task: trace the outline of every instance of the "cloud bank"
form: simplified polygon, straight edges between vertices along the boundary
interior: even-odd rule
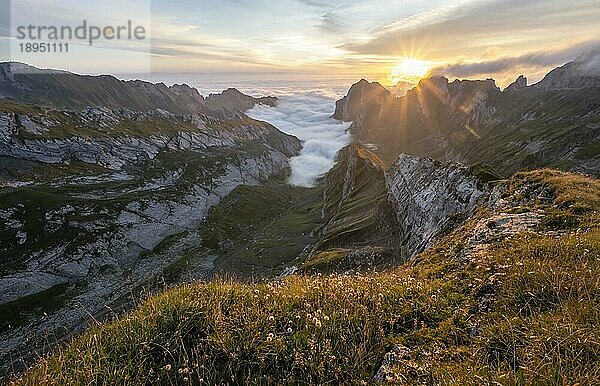
[[[351,141],[351,135],[345,132],[351,123],[341,122],[330,118],[334,109],[335,96],[331,94],[313,90],[300,92],[294,95],[280,97],[278,105],[273,108],[260,105],[248,111],[247,114],[253,118],[269,122],[282,131],[295,136],[304,141],[303,148],[300,155],[291,159],[291,171],[290,184],[308,187],[312,186],[317,178],[331,169],[335,162],[336,153]]]
[[[572,60],[577,57],[588,52],[597,52],[600,48],[600,40],[595,40],[574,45],[569,47],[548,51],[534,52],[514,57],[504,57],[487,61],[475,62],[470,63],[458,62],[437,67],[431,70],[432,75],[441,75],[459,78],[476,77],[480,75],[486,75],[511,72],[514,76],[518,70],[524,68],[538,68],[543,69],[560,65]]]

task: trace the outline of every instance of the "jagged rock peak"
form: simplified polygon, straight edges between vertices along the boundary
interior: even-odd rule
[[[421,79],[416,88],[420,90],[433,90],[446,91],[451,93],[455,93],[469,90],[476,91],[482,91],[487,93],[499,91],[494,79],[490,78],[483,80],[461,80],[457,79],[451,82],[445,77],[440,75]]]
[[[447,86],[449,83],[449,79],[441,75],[437,75],[425,78],[424,78],[420,80],[416,88],[420,88],[428,86],[435,86],[440,87]]]
[[[35,67],[25,63],[13,61],[7,62],[0,62],[0,72],[5,73],[9,73],[13,74],[17,73],[38,74],[70,74],[69,72],[61,70],[53,69],[43,69]]]
[[[205,105],[208,109],[219,112],[224,116],[229,118],[243,114],[247,110],[251,109],[257,104],[262,104],[272,107],[276,106],[278,100],[276,97],[268,96],[257,98],[252,97],[245,94],[234,88],[229,88],[218,94],[211,94],[205,98]]]
[[[520,75],[516,80],[507,87],[506,87],[505,91],[510,90],[519,90],[527,87],[528,82],[527,78],[524,75]]]
[[[406,95],[407,92],[412,89],[416,86],[414,83],[403,81],[399,81],[397,84],[389,87],[387,88],[398,97],[402,97],[402,96]]]
[[[450,85],[451,87],[458,88],[471,88],[482,91],[490,91],[495,92],[500,90],[493,78],[488,78],[484,80],[461,80],[455,79]]]
[[[485,100],[488,96],[500,93],[500,90],[497,86],[494,79],[478,80],[455,80],[451,82],[444,76],[432,76],[434,77],[425,78],[421,80],[415,89],[409,91],[408,94],[432,94],[436,96],[440,102],[447,106],[455,106],[476,105]]]
[[[364,111],[366,107],[371,106],[379,105],[383,103],[387,100],[392,100],[396,98],[394,94],[378,82],[370,82],[364,79],[362,79],[351,86],[346,96],[340,100],[336,102],[336,108],[332,118],[344,121],[353,121]]]
[[[372,168],[379,171],[383,171],[387,170],[387,165],[374,153],[364,145],[359,143],[352,143],[341,149],[338,154],[338,162],[346,162],[350,159],[358,160],[368,165]]]
[[[196,88],[191,87],[186,84],[175,84],[169,87],[169,88],[173,93],[177,95],[181,95],[189,97],[198,99],[198,100],[203,102],[204,98],[199,92]]]
[[[356,93],[373,92],[381,93],[384,92],[390,92],[383,86],[377,82],[370,82],[363,78],[358,82],[352,85],[348,93],[349,96]]]

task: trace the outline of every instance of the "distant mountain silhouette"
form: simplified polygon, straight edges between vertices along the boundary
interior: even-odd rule
[[[151,83],[139,80],[123,81],[109,75],[93,76],[79,75],[64,71],[39,69],[22,63],[4,62],[0,65],[0,98],[6,98],[25,103],[71,109],[82,109],[89,106],[101,106],[109,108],[126,108],[136,111],[144,112],[155,109],[161,109],[177,114],[185,114],[202,113],[220,118],[230,118],[252,107],[258,103],[274,106],[277,100],[273,97],[254,98],[243,94],[236,89],[229,89],[221,94],[212,94],[205,99],[196,89],[183,84],[179,85],[167,86],[163,83]]]
[[[507,176],[518,170],[549,166],[590,173],[596,175],[600,173],[600,63],[596,54],[589,54],[550,72],[539,84],[528,87],[526,78],[522,77],[503,91],[497,87],[494,80],[457,80],[450,82],[444,77],[439,76],[423,79],[403,97],[398,97],[378,83],[370,83],[363,79],[351,87],[347,95],[337,103],[334,118],[354,122],[349,129],[359,141],[375,145],[379,155],[389,163],[401,153],[432,157],[441,160],[475,163],[482,161],[488,163]]]

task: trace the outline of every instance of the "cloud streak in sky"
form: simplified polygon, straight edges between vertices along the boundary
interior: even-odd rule
[[[586,52],[595,51],[600,49],[600,39],[577,44],[561,49],[528,53],[520,56],[510,57],[504,57],[487,61],[475,62],[457,62],[436,67],[431,70],[432,75],[443,75],[448,77],[465,78],[497,74],[502,73],[511,73],[514,75],[519,70],[525,68],[536,68],[545,69],[563,64]]]
[[[152,69],[157,72],[255,72],[284,71],[300,74],[309,72],[329,75],[342,73],[376,77],[381,81],[403,58],[414,58],[432,62],[461,77],[489,73],[493,77],[499,71],[507,71],[512,68],[538,72],[545,65],[559,64],[574,57],[556,59],[551,56],[553,51],[564,50],[567,55],[569,46],[598,36],[599,0],[368,0],[290,0],[268,1],[242,0],[179,0],[174,2],[165,0],[106,0],[103,4],[142,4],[151,2],[152,50]],[[87,13],[76,14],[67,4],[75,3],[83,10],[92,11],[95,3],[67,0],[59,3],[48,0],[22,0],[18,4],[26,4],[30,18],[37,14],[56,22],[65,18],[80,19]],[[122,64],[114,65],[109,56],[105,59],[76,62],[69,70],[87,72],[94,68],[114,73]],[[112,17],[113,6],[105,8],[104,16],[94,13],[94,19]],[[124,46],[120,49],[137,50],[132,46]],[[541,54],[524,54],[536,51]]]
[[[573,0],[569,1],[547,0],[497,0],[466,3],[463,7],[448,8],[444,14],[415,21],[410,18],[395,23],[374,34],[368,42],[344,45],[345,49],[355,53],[385,55],[404,55],[410,46],[416,46],[427,59],[438,60],[446,60],[450,57],[479,57],[492,47],[510,53],[516,53],[542,47],[551,47],[557,44],[583,40],[597,35],[597,22],[600,18],[600,8],[595,0]]]

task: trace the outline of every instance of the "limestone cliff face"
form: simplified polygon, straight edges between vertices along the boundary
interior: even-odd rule
[[[76,112],[60,112],[59,117],[55,111],[50,113],[40,109],[29,115],[8,110],[0,111],[0,155],[26,160],[54,164],[67,164],[77,161],[98,165],[113,170],[119,170],[128,165],[154,159],[162,151],[192,151],[205,150],[212,147],[234,148],[244,141],[259,141],[288,156],[295,154],[300,150],[300,143],[295,138],[285,135],[269,124],[245,118],[229,122],[201,114],[177,116],[162,110],[154,110],[147,113],[138,113],[124,109],[114,110],[98,107]],[[86,130],[75,128],[66,135],[52,134],[63,125],[74,124],[87,125]],[[137,133],[121,132],[119,128],[128,125],[138,126]],[[169,125],[168,130],[160,130],[156,126],[160,124]],[[227,130],[221,130],[223,126],[228,126]]]
[[[472,211],[480,205],[486,196],[486,189],[481,181],[471,173],[469,168],[463,165],[453,164],[445,164],[428,159],[401,154],[387,172],[387,184],[389,191],[389,198],[392,202],[402,231],[401,235],[404,255],[409,258],[429,247],[441,236],[446,232],[455,228],[470,215]]]
[[[320,180],[314,190],[320,197],[316,203],[319,210],[318,226],[310,233],[315,237],[315,243],[307,248],[301,257],[302,263],[300,270],[306,272],[327,272],[360,269],[382,268],[400,262],[400,233],[399,223],[394,208],[389,200],[385,177],[388,166],[363,144],[353,143],[340,150],[335,166]]]
[[[383,266],[407,260],[426,249],[441,237],[461,225],[477,208],[485,203],[489,193],[488,185],[483,180],[494,180],[497,176],[486,176],[480,169],[454,163],[442,163],[431,159],[403,154],[388,168],[376,155],[362,144],[354,143],[340,150],[335,167],[320,181],[318,188],[322,191],[323,203],[321,214],[322,226],[315,231],[318,241],[306,265],[310,266],[321,258],[334,255],[339,257],[337,269],[349,269],[358,267]]]
[[[325,175],[319,185],[322,190],[323,204],[321,215],[324,224],[318,231],[320,240],[319,249],[335,247],[350,247],[360,245],[367,245],[389,248],[396,248],[398,244],[394,237],[397,227],[395,216],[390,216],[391,208],[387,199],[387,191],[385,181],[385,173],[387,166],[379,158],[363,145],[355,143],[347,146],[340,151],[337,158],[337,163],[332,170]]]
[[[72,181],[77,184],[59,186],[49,192],[48,197],[51,202],[34,204],[36,190],[9,194],[11,201],[18,195],[25,204],[1,205],[0,220],[5,233],[13,234],[12,238],[3,240],[0,247],[4,265],[0,277],[0,304],[20,301],[30,295],[47,296],[57,290],[62,303],[45,317],[32,319],[23,326],[4,326],[0,338],[0,357],[3,363],[10,363],[8,357],[26,345],[36,345],[33,341],[27,343],[27,337],[52,334],[58,339],[67,331],[75,331],[85,324],[91,315],[97,315],[129,294],[133,289],[157,279],[180,256],[178,251],[202,237],[196,232],[209,210],[238,185],[257,185],[288,167],[288,158],[280,152],[269,151],[261,155],[240,154],[229,159],[200,152],[195,156],[209,159],[213,166],[200,168],[190,157],[190,165],[163,172],[148,182],[128,175],[117,174],[96,179]],[[157,247],[173,238],[178,241],[162,252]],[[207,272],[212,267],[209,259],[205,262]],[[33,218],[32,210],[40,217]],[[61,200],[57,195],[63,191]]]
[[[489,100],[500,92],[493,80],[477,81],[458,81],[450,82],[445,78],[440,76],[421,80],[415,88],[407,92],[405,96],[398,98],[378,83],[372,83],[362,80],[350,88],[348,95],[337,103],[334,118],[353,122],[349,130],[362,142],[374,144],[378,149],[377,153],[388,163],[392,163],[399,153],[409,153],[422,156],[431,156],[437,159],[458,159],[453,142],[472,134],[464,127],[475,127],[492,119],[494,108],[490,107]]]
[[[28,296],[59,298],[43,318],[35,317],[35,309],[25,315],[21,325],[0,327],[0,362],[7,364],[25,346],[33,347],[50,333],[58,340],[68,331],[75,331],[85,325],[86,321],[118,303],[134,290],[158,278],[199,238],[198,229],[212,207],[239,185],[257,185],[289,168],[289,157],[299,154],[301,143],[297,138],[284,134],[269,124],[244,117],[226,120],[204,115],[175,115],[163,110],[140,113],[125,109],[90,108],[80,111],[65,111],[14,104],[3,104],[0,109],[0,157],[3,162],[0,174],[0,224],[0,305],[11,303],[29,307]],[[16,165],[15,172],[7,172],[6,162]],[[44,175],[44,171],[65,174],[54,177]],[[204,270],[211,270],[211,260],[207,257]],[[40,336],[40,341],[27,341],[28,337]],[[33,175],[22,174],[29,169]],[[83,174],[73,173],[82,168]]]
[[[508,86],[507,86],[505,90],[511,91],[515,91],[523,89],[527,87],[528,83],[528,82],[527,78],[522,75],[520,75],[515,81]]]
[[[398,98],[390,91],[375,81],[370,83],[364,79],[353,85],[345,97],[337,102],[334,118],[346,121],[362,120],[360,124],[372,123],[379,124],[389,124],[387,116],[396,114],[398,109],[405,108],[404,115],[409,114],[411,109],[424,115],[423,120],[433,119],[437,112],[433,111],[443,106],[449,111],[456,111],[462,113],[463,118],[468,117],[484,106],[484,102],[500,92],[493,79],[488,79],[483,81],[457,80],[450,83],[447,78],[439,76],[422,79],[415,88],[406,92],[407,96]],[[395,123],[401,125],[408,122],[399,121]]]
[[[369,82],[362,78],[360,81],[352,86],[344,98],[336,102],[336,107],[333,118],[344,121],[354,121],[359,120],[361,116],[368,114],[379,114],[371,109],[382,111],[383,106],[394,101],[395,97],[391,92],[377,82]]]

